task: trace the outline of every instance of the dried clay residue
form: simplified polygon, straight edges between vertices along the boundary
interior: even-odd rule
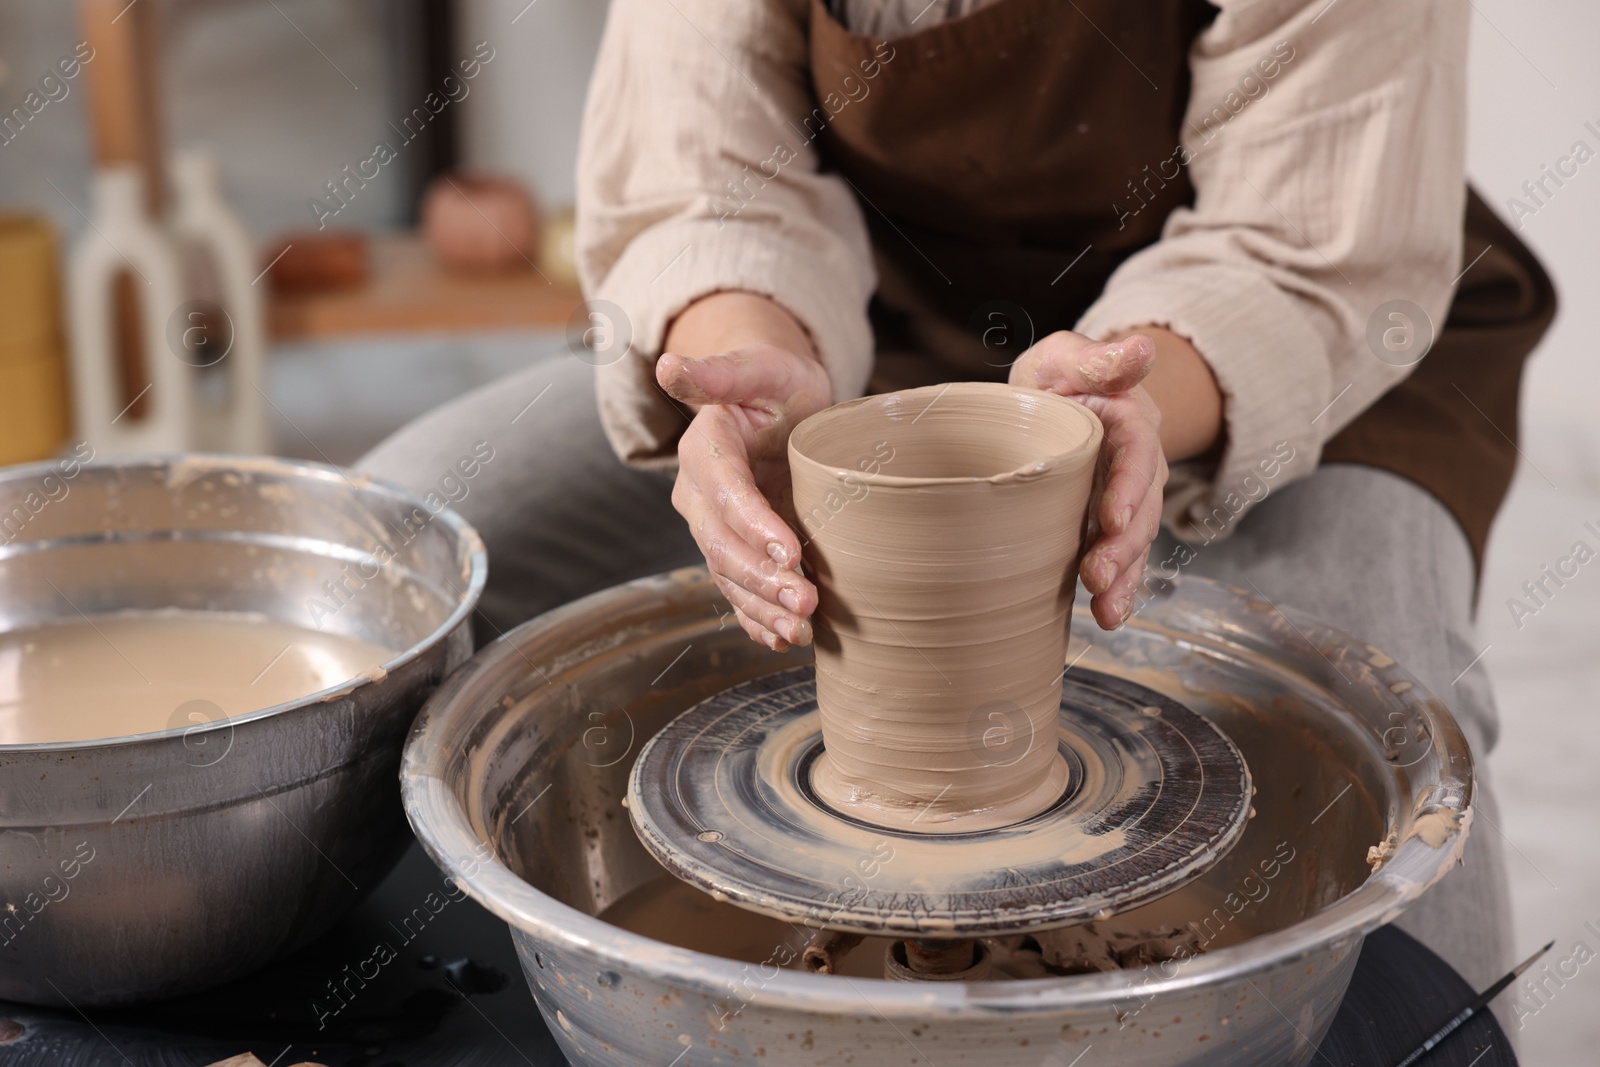
[[[1020,939],[1025,945],[1030,941],[1037,945],[1043,962],[1051,973],[1066,975],[1094,973],[1141,967],[1193,957],[1202,951],[1201,935],[1194,929],[1163,926],[1132,930],[1106,929],[1094,921],[1080,926],[1040,932]]]
[[[1449,807],[1431,807],[1424,809],[1421,803],[1413,816],[1413,821],[1403,840],[1417,839],[1432,849],[1441,849],[1458,836],[1467,833],[1471,823],[1471,810],[1465,812]],[[1375,873],[1392,857],[1402,841],[1397,827],[1391,829],[1384,839],[1367,850],[1367,861]]]
[[[1236,943],[1250,934],[1242,926],[1208,940],[1200,927],[1179,927],[1157,915],[1126,913],[1107,923],[1092,922],[1078,927],[981,939],[992,963],[992,980],[1021,980],[1105,972],[1189,959],[1212,947]],[[642,884],[603,911],[598,917],[623,929],[679,947],[775,968],[800,970],[812,931],[741,909],[668,876]],[[842,977],[884,978],[884,961],[893,939],[868,936],[837,952],[833,973]],[[1169,914],[1189,914],[1204,906],[1188,889],[1179,891]]]
[[[1374,846],[1369,847],[1366,859],[1374,872],[1378,871],[1393,855],[1399,844],[1399,837],[1398,828],[1393,828],[1384,839]]]

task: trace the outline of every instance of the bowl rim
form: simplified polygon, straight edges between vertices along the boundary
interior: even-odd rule
[[[378,477],[330,463],[259,455],[196,452],[192,453],[140,453],[80,461],[80,472],[124,468],[169,469],[182,464],[219,471],[286,474],[323,482],[342,481],[355,490],[375,490],[398,501],[427,510],[435,520],[443,520],[459,540],[469,567],[467,584],[454,608],[440,625],[423,638],[376,666],[385,676],[408,665],[466,621],[477,606],[487,579],[487,552],[476,529],[449,506],[434,513],[420,495]],[[79,751],[186,738],[201,733],[226,730],[345,696],[364,686],[382,681],[357,676],[293,700],[195,725],[105,738],[55,742],[0,743],[0,754],[17,754]],[[0,469],[0,483],[58,472],[59,458]],[[88,543],[112,538],[88,538]],[[46,549],[52,541],[37,542]]]
[[[815,413],[800,422],[790,435],[786,451],[790,464],[803,466],[813,473],[834,479],[853,478],[876,487],[919,489],[946,486],[974,486],[1037,478],[1085,462],[1093,462],[1104,439],[1104,425],[1093,411],[1076,400],[1048,391],[1001,382],[961,381],[869,395],[838,403]],[[953,387],[965,392],[1012,398],[1020,402],[1059,407],[1087,424],[1088,433],[1078,445],[1064,451],[1051,452],[1011,469],[987,475],[910,476],[868,471],[825,463],[802,451],[810,439],[824,433],[831,424],[867,407],[881,407],[932,394],[923,414]],[[921,412],[911,420],[912,425],[923,416]]]
[[[738,996],[744,1005],[865,1017],[924,1018],[930,1013],[994,1017],[1114,1008],[1136,996],[1144,1001],[1229,982],[1250,981],[1255,974],[1343,945],[1354,951],[1366,934],[1398,917],[1422,893],[1457,865],[1472,819],[1472,759],[1466,738],[1448,710],[1397,664],[1390,672],[1412,682],[1404,697],[1426,720],[1444,767],[1464,769],[1462,818],[1436,849],[1412,833],[1402,839],[1388,860],[1362,884],[1321,911],[1280,930],[1189,958],[1173,975],[1137,980],[1162,966],[1089,975],[967,983],[908,983],[853,977],[841,989],[834,977],[780,969],[770,980],[763,975],[750,997],[734,992],[751,987],[751,964],[675,946],[614,926],[550,896],[519,877],[473,831],[472,824],[444,777],[458,740],[468,734],[479,708],[497,701],[499,678],[530,662],[524,646],[581,618],[650,594],[684,600],[683,576],[695,572],[709,585],[703,566],[639,579],[591,595],[532,619],[487,645],[431,695],[414,723],[401,759],[402,800],[413,831],[437,867],[478,902],[513,928],[542,940],[591,953],[618,970],[716,997]],[[1365,646],[1353,637],[1291,608],[1285,612],[1295,623]],[[1203,578],[1185,575],[1171,582],[1237,598],[1227,586]]]

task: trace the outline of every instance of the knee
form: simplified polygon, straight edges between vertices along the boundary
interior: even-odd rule
[[[489,499],[494,495],[486,490],[497,458],[496,448],[486,440],[478,440],[452,452],[431,448],[423,450],[426,454],[408,454],[406,449],[379,448],[359,462],[361,471],[414,494],[430,512],[436,514],[446,508],[454,509],[476,527],[493,518],[494,511]]]

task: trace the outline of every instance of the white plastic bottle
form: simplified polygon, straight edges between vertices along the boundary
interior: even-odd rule
[[[170,223],[173,234],[187,251],[197,251],[213,273],[219,303],[228,320],[231,343],[215,367],[206,373],[224,373],[229,381],[217,397],[209,389],[196,405],[202,446],[209,450],[265,454],[270,448],[264,397],[265,303],[261,285],[254,284],[258,275],[256,245],[248,229],[222,197],[214,157],[204,149],[185,149],[176,155],[171,168],[174,203]]]
[[[93,180],[92,222],[75,247],[69,274],[71,369],[77,435],[102,455],[189,451],[195,447],[194,368],[170,353],[166,339],[168,320],[185,300],[179,256],[165,228],[145,215],[143,177],[133,164],[116,164],[97,171]],[[118,353],[115,289],[117,275],[130,270],[139,319],[137,337],[148,381],[140,416],[129,410],[137,405],[122,394]]]

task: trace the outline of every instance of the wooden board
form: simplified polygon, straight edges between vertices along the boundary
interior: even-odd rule
[[[583,298],[576,288],[551,281],[532,268],[507,274],[477,277],[446,274],[440,270],[420,235],[372,235],[369,241],[368,282],[359,289],[314,294],[272,295],[269,299],[269,327],[274,341],[301,340],[347,335],[437,331],[488,331],[563,327]]]

